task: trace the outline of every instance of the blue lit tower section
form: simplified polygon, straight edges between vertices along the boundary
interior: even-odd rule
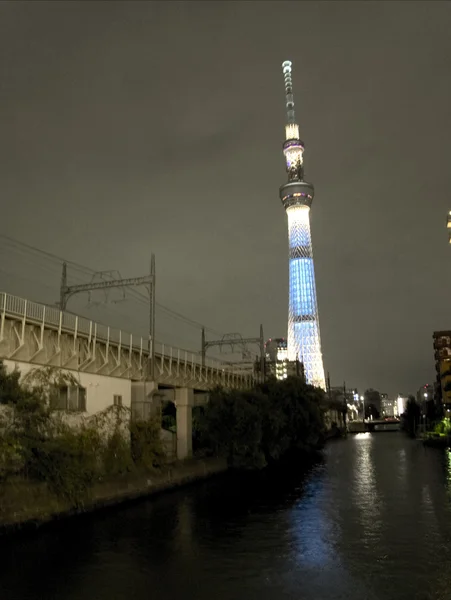
[[[288,360],[293,361],[298,359],[303,362],[307,382],[325,389],[324,369],[321,349],[316,291],[309,214],[314,195],[314,185],[304,181],[303,153],[304,145],[299,136],[299,127],[296,123],[294,109],[294,100],[292,88],[291,62],[287,61],[282,64],[285,84],[287,123],[285,128],[286,138],[283,147],[289,181],[280,187],[280,198],[286,211],[288,220],[289,254],[289,301],[287,345],[288,349]]]

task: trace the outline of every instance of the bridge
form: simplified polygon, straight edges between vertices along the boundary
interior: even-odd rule
[[[365,422],[359,421],[352,421],[348,423],[348,429],[349,433],[379,432],[391,432],[400,430],[400,420],[365,420]]]
[[[207,402],[207,391],[219,385],[225,388],[243,389],[251,386],[256,380],[253,374],[240,369],[238,365],[231,365],[216,359],[202,356],[202,352],[197,353],[156,342],[154,350],[154,377],[149,381],[149,345],[148,340],[53,307],[37,303],[5,293],[0,293],[0,358],[8,368],[18,367],[23,375],[35,367],[51,366],[74,372],[79,382],[80,389],[84,390],[80,401],[78,391],[75,401],[68,400],[67,408],[76,412],[95,413],[113,404],[119,404],[144,412],[164,398],[174,401],[177,407],[177,453],[179,458],[184,458],[191,453],[191,407]]]

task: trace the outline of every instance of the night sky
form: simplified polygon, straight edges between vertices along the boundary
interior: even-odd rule
[[[123,2],[37,2],[0,3],[0,233],[97,270],[118,269],[124,278],[146,274],[152,250],[157,256],[158,302],[221,333],[236,332],[255,337],[262,322],[266,337],[286,336],[288,277],[286,218],[277,191],[286,178],[281,147],[284,137],[284,93],[281,62],[292,59],[297,118],[305,145],[306,179],[314,183],[316,191],[311,217],[323,352],[333,385],[371,387],[391,393],[410,393],[434,378],[432,330],[451,328],[451,247],[447,247],[446,215],[451,206],[450,134],[451,130],[451,4],[446,2]],[[58,298],[59,266],[0,239],[0,290],[52,303]],[[96,319],[146,334],[146,306],[132,301],[94,307],[81,297],[70,306]],[[160,311],[156,330],[160,340],[198,350],[201,331]]]

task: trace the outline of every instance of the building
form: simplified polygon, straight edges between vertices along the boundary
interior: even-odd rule
[[[270,338],[265,344],[265,359],[267,374],[273,375],[280,380],[285,379],[289,376],[295,376],[304,378],[304,368],[300,361],[288,361],[287,344],[287,340],[284,338]]]
[[[278,379],[284,379],[288,377],[287,352],[287,340],[283,338],[270,338],[265,344],[265,358],[268,374],[272,374]]]
[[[395,400],[389,398],[388,394],[384,393],[380,393],[381,403],[381,417],[387,418],[385,417],[391,418],[395,417],[397,410],[397,404]]]
[[[304,364],[305,374],[308,383],[326,389],[325,382],[323,360],[321,350],[319,322],[309,215],[314,195],[314,186],[304,180],[303,152],[305,147],[299,136],[299,127],[295,119],[291,69],[291,61],[285,61],[282,66],[285,84],[287,123],[285,128],[286,138],[283,145],[288,181],[280,187],[279,195],[287,214],[288,222],[289,254],[289,299],[287,353],[289,362],[298,360]]]
[[[442,404],[446,412],[451,407],[451,331],[435,331],[433,335],[434,354],[436,375],[435,392],[435,398],[436,404]]]
[[[374,419],[382,417],[382,400],[380,392],[372,388],[368,388],[364,393],[364,397],[365,413],[367,417],[371,417]]]
[[[282,361],[286,361],[288,357],[287,354],[287,340],[284,338],[270,338],[265,344],[265,359],[270,362]]]
[[[350,421],[358,420],[360,408],[358,391],[354,389],[346,389],[345,386],[336,386],[328,388],[328,397],[346,410],[347,414],[347,420]]]
[[[408,396],[400,394],[399,393],[395,403],[394,413],[395,412],[394,416],[397,417],[401,417],[404,413],[406,409],[408,400]]]

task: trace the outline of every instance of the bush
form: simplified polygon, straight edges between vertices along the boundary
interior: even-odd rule
[[[101,440],[101,457],[102,473],[108,476],[120,475],[132,471],[134,466],[131,454],[130,441],[130,425],[131,412],[129,408],[121,406],[109,406],[104,410],[90,417],[88,421],[91,427],[95,428],[99,435]]]
[[[165,455],[160,432],[161,428],[159,419],[155,418],[147,421],[133,421],[130,425],[131,454],[133,461],[137,466],[147,468],[158,468],[164,463]]]
[[[241,468],[261,468],[281,458],[294,451],[309,452],[319,447],[323,434],[324,426],[320,403],[323,397],[322,390],[305,384],[297,378],[289,378],[283,381],[272,380],[249,391],[226,390],[218,389],[211,393],[210,402],[199,422],[199,445],[209,449],[216,454],[227,456],[230,466]]]
[[[13,405],[17,403],[24,394],[19,382],[20,376],[20,372],[16,369],[12,372],[8,374],[7,370],[2,361],[0,361],[0,404],[7,405]]]
[[[53,367],[32,370],[21,385],[19,370],[9,374],[0,361],[0,465],[0,482],[5,482],[9,476],[19,474],[31,480],[45,482],[50,491],[73,507],[81,507],[91,491],[93,484],[105,475],[112,476],[124,474],[134,469],[135,465],[146,468],[156,468],[165,461],[159,421],[130,423],[130,412],[128,408],[112,406],[75,426],[70,427],[66,413],[50,409],[52,394],[59,385],[78,384],[74,377]]]
[[[115,430],[108,438],[102,452],[102,458],[103,470],[105,474],[110,476],[119,475],[132,471],[134,466],[131,454],[130,443],[119,430]]]
[[[8,433],[5,433],[0,438],[0,484],[4,484],[8,480],[10,476],[14,475],[20,472],[23,463],[20,451],[20,447],[15,438]]]
[[[451,423],[450,419],[446,418],[445,418],[438,422],[435,426],[434,431],[436,434],[447,435],[451,435]]]
[[[100,446],[100,439],[98,433],[93,428],[83,428],[77,431],[67,427],[65,431],[54,437],[50,437],[42,440],[33,447],[27,458],[28,473],[31,478],[45,482],[50,490],[58,497],[66,501],[73,507],[77,508],[82,506],[84,501],[89,494],[89,490],[99,475],[99,468],[98,453]]]

